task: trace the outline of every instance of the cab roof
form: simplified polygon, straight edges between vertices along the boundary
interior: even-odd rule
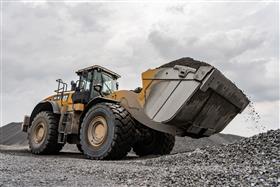
[[[81,69],[75,72],[79,75],[83,73],[83,72],[87,72],[95,70],[95,69],[100,70],[109,74],[117,78],[118,78],[122,77],[118,74],[104,67],[98,65],[94,65],[86,68]]]

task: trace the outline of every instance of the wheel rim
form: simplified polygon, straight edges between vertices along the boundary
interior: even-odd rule
[[[40,143],[44,140],[46,130],[45,129],[45,123],[41,122],[39,122],[35,127],[33,136],[33,140],[37,143],[39,144]]]
[[[90,123],[88,129],[88,140],[90,144],[94,147],[98,147],[102,145],[105,141],[107,137],[108,126],[106,121],[104,117],[100,116],[96,116]]]

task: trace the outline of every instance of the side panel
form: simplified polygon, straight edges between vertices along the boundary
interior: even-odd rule
[[[153,117],[154,120],[160,122],[165,122],[169,120],[177,114],[177,110],[178,111],[183,107],[184,103],[188,101],[199,87],[200,83],[195,81],[181,81],[177,87],[173,91],[166,101],[163,103],[162,107],[158,110],[157,114]]]
[[[158,113],[160,108],[162,108],[164,104],[168,99],[170,96],[174,91],[178,85],[180,83],[177,81],[159,81],[158,83],[153,85],[151,89],[151,91],[148,98],[145,103],[145,109],[144,107],[145,112],[150,118],[155,120],[155,116],[156,117]]]
[[[202,70],[198,75],[195,69],[183,66],[176,66],[173,68],[166,68],[158,69],[152,77],[143,76],[143,82],[145,79],[152,80],[152,83],[147,87],[143,89],[150,94],[145,94],[145,99],[144,110],[148,117],[157,122],[165,122],[171,119],[180,109],[184,104],[193,94],[199,87],[201,83],[195,79],[199,79],[206,74],[201,75]],[[208,67],[207,72],[211,71]]]

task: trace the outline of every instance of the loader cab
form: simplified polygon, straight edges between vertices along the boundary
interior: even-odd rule
[[[118,89],[118,85],[117,80],[121,76],[105,68],[100,66],[95,65],[84,69],[82,69],[76,72],[79,77],[79,79],[76,84],[75,92],[72,99],[74,103],[81,103],[86,104],[91,100],[96,97],[109,95]]]

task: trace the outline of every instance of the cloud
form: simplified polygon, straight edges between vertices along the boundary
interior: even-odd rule
[[[89,33],[96,32],[103,32],[106,28],[106,24],[104,23],[104,19],[106,19],[109,15],[110,14],[109,10],[105,6],[101,4],[97,4],[93,6],[89,3],[84,3],[80,4],[75,5],[77,6],[70,7],[68,8],[70,16],[69,17],[72,21],[77,23],[77,25],[79,25],[81,33],[82,32],[91,32]]]
[[[245,4],[244,10],[251,10],[246,13],[238,6],[234,6],[233,10],[223,9],[217,5],[214,9],[221,8],[221,10],[211,14],[206,14],[210,11],[208,8],[204,14],[209,15],[208,18],[203,17],[204,21],[202,23],[199,18],[190,18],[191,14],[185,19],[178,19],[178,21],[170,22],[163,21],[149,34],[148,39],[158,53],[166,59],[174,59],[179,56],[190,56],[210,63],[222,70],[225,74],[245,91],[254,101],[275,101],[279,100],[279,62],[278,51],[279,47],[277,42],[279,38],[278,10],[271,4],[262,4],[262,6],[255,7],[251,9],[252,7]],[[171,12],[175,12],[179,13],[186,12],[184,7],[174,7]],[[194,22],[201,22],[195,29],[185,26]],[[231,17],[232,10],[238,11],[238,16]],[[209,27],[206,30],[204,22]],[[218,19],[213,19],[215,15]]]
[[[3,89],[0,93],[4,96],[2,125],[12,121],[21,121],[24,114],[29,114],[36,103],[46,96],[53,93],[56,86],[55,79],[60,78],[68,81],[77,79],[74,71],[95,64],[102,65],[111,69],[122,75],[119,88],[132,89],[141,85],[141,72],[184,56],[188,56],[211,63],[222,71],[251,97],[256,103],[275,103],[279,101],[279,56],[278,52],[279,30],[278,7],[273,3],[133,3],[35,3],[5,2],[3,9]],[[275,122],[277,109],[273,115],[271,122]]]
[[[203,56],[204,59],[221,61],[222,60],[228,60],[234,57],[241,55],[249,50],[253,50],[261,46],[265,39],[265,35],[254,31],[250,31],[250,29],[245,29],[241,30],[231,30],[227,32],[218,31],[198,36],[178,36],[168,33],[170,34],[163,33],[157,30],[150,33],[149,38],[150,41],[162,56],[169,57],[173,57],[185,55],[190,54],[197,56]]]

